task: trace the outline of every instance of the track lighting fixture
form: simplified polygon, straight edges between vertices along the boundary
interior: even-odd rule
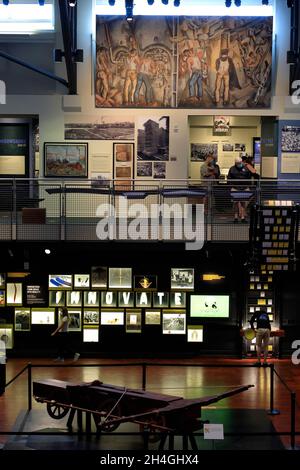
[[[227,8],[231,7],[232,3],[232,0],[225,0],[225,5]]]
[[[108,0],[109,7],[110,6],[115,6],[115,0]]]
[[[179,7],[180,5],[180,0],[174,0],[174,7]]]
[[[9,0],[3,0],[3,5],[8,6],[9,4]]]
[[[133,0],[125,0],[126,18],[128,22],[129,22],[133,21]]]
[[[154,4],[154,0],[147,0],[148,5],[151,6]]]
[[[77,0],[69,0],[69,6],[71,7],[75,7],[76,5]]]
[[[241,5],[241,0],[234,0],[235,5],[236,7],[240,7]]]

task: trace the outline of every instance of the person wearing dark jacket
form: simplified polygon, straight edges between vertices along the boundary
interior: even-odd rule
[[[250,182],[251,174],[245,165],[240,157],[235,157],[235,165],[230,168],[228,173],[227,180],[231,185],[231,191],[240,191],[247,190],[247,185],[248,187]],[[242,223],[246,222],[246,211],[247,203],[243,201],[235,201],[234,204],[234,222],[237,223],[240,217]],[[235,185],[233,180],[239,180],[237,185]]]
[[[261,310],[261,311],[254,313],[251,318],[250,321],[251,328],[254,330],[254,323],[256,323],[256,343],[257,357],[257,361],[256,365],[261,366],[261,354],[263,351],[264,360],[263,365],[266,366],[267,364],[268,349],[271,327],[270,320],[268,314],[265,310]]]

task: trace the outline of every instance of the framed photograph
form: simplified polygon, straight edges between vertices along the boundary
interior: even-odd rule
[[[146,275],[148,276],[142,275],[135,275],[134,278],[134,290],[141,291],[153,291],[157,290],[157,276],[155,275]]]
[[[124,190],[128,189],[132,189],[133,185],[132,181],[134,177],[134,143],[113,143],[113,174],[114,184]]]
[[[81,306],[82,304],[82,291],[69,291],[65,294],[67,294],[67,305],[68,307],[77,306]]]
[[[88,289],[90,286],[90,275],[88,274],[74,274],[74,288],[77,289]]]
[[[126,333],[141,333],[141,310],[136,309],[134,310],[128,310],[130,309],[126,310]]]
[[[49,274],[49,278],[48,287],[49,289],[58,290],[73,290],[72,274],[54,275]]]
[[[163,323],[163,334],[185,334],[186,332],[186,314],[184,310],[163,310],[162,325]]]
[[[44,177],[62,178],[88,178],[88,143],[62,143],[44,143]]]
[[[5,281],[6,277],[4,273],[0,273],[0,289],[3,288],[1,289],[5,288]]]
[[[2,340],[5,344],[5,348],[8,349],[13,349],[13,325],[7,324],[3,325],[1,325],[0,330],[0,340]]]
[[[98,326],[86,325],[83,328],[83,341],[84,343],[99,342],[99,328]]]
[[[109,325],[113,326],[118,325],[124,325],[124,310],[117,310],[112,309],[110,310],[101,310],[101,325]]]
[[[87,307],[98,307],[100,304],[100,293],[97,291],[84,291],[84,306]]]
[[[145,310],[145,324],[148,325],[160,325],[161,321],[161,311],[159,310]]]
[[[54,325],[55,323],[55,309],[47,308],[32,308],[31,311],[31,324],[34,325]]]
[[[91,288],[94,289],[94,288],[101,289],[106,289],[107,287],[107,267],[97,266],[95,266],[91,268]]]
[[[203,326],[199,325],[188,325],[187,330],[187,342],[203,342]]]
[[[132,268],[109,268],[109,288],[112,289],[131,289],[132,287]]]
[[[30,308],[15,308],[15,313],[14,317],[15,331],[30,331],[31,329],[31,312]]]
[[[23,302],[22,287],[22,283],[7,283],[6,288],[6,302],[7,306],[22,306]]]
[[[83,324],[86,325],[98,325],[99,323],[99,310],[97,309],[89,309],[85,308],[83,312]]]
[[[192,268],[171,268],[171,290],[179,290],[177,289],[184,290],[193,290],[194,288],[194,269]]]
[[[235,143],[235,151],[245,152],[246,150],[246,145],[242,143]]]
[[[49,291],[49,306],[52,307],[61,307],[65,306],[65,300],[66,292],[64,291]]]
[[[81,309],[72,308],[74,309],[69,308],[68,311],[69,317],[68,332],[74,332],[81,331],[81,320],[82,314]],[[60,323],[62,319],[62,313],[63,312],[59,311],[58,321],[60,325]]]
[[[0,307],[4,307],[5,305],[5,290],[0,289]]]
[[[205,161],[207,156],[209,155],[213,155],[215,160],[219,159],[218,158],[218,144],[214,143],[213,144],[209,143],[205,144],[199,143],[191,143],[191,151],[190,160],[193,162],[203,162]]]

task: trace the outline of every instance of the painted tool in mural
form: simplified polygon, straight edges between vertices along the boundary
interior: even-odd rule
[[[273,17],[149,17],[137,16],[131,24],[122,17],[97,17],[97,61],[95,87],[96,107],[153,107],[224,108],[263,108],[270,107],[271,101],[272,40]]]

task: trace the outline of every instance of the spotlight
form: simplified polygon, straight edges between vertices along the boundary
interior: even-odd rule
[[[45,0],[38,0],[38,2],[40,6],[44,6],[45,4]]]
[[[232,3],[232,0],[225,0],[225,5],[227,8],[231,7]]]
[[[76,5],[77,0],[69,0],[69,6],[71,7],[75,7]]]
[[[161,0],[162,2],[163,3],[161,4],[168,5],[168,1],[170,0]]]
[[[148,5],[151,6],[154,4],[154,0],[147,0]]]
[[[115,0],[108,0],[109,7],[110,6],[114,6],[115,4]]]
[[[241,0],[234,0],[235,4],[236,7],[240,7],[241,5]]]
[[[9,4],[9,0],[3,0],[3,5],[8,6]]]
[[[47,248],[44,250],[45,254],[50,255],[51,254],[51,250]]]
[[[174,7],[179,7],[180,5],[180,0],[174,0]]]
[[[54,49],[53,54],[54,63],[55,62],[62,62],[62,60],[65,54],[64,53],[61,49]]]
[[[262,5],[268,6],[269,4],[269,0],[262,0]]]
[[[77,49],[73,54],[74,61],[77,63],[79,62],[83,62],[84,60],[84,53],[83,49]]]

